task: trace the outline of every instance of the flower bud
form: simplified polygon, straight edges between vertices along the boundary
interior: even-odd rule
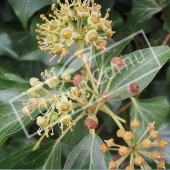
[[[168,142],[164,142],[166,141],[162,139],[159,139],[159,142],[158,140],[160,148],[163,149],[166,147],[167,143]]]
[[[123,129],[119,129],[117,132],[117,137],[123,137],[125,133],[125,130]]]
[[[105,143],[101,145],[100,148],[99,148],[102,153],[106,153],[108,149],[107,145]]]
[[[97,50],[101,51],[105,49],[106,47],[106,41],[104,40],[103,40],[99,41],[99,43],[97,45]]]
[[[61,76],[62,79],[67,81],[71,80],[71,74],[68,72],[66,71],[62,73]]]
[[[38,108],[41,110],[43,110],[47,108],[48,103],[46,98],[42,98],[38,99]]]
[[[117,169],[117,163],[113,161],[110,161],[109,164],[109,169]]]
[[[157,169],[165,169],[165,161],[163,160],[161,161],[157,164]]]
[[[101,19],[101,27],[104,32],[110,33],[112,30],[112,24],[111,26],[112,21],[107,20],[103,19]]]
[[[111,62],[111,66],[113,69],[115,73],[122,70],[125,66],[126,64],[124,59],[121,58],[123,57],[116,57],[112,58]]]
[[[36,108],[38,105],[38,100],[35,98],[31,98],[28,103],[28,107],[32,109]]]
[[[157,139],[159,135],[158,136],[158,131],[154,130],[151,130],[150,133],[150,137],[154,139]]]
[[[87,22],[89,27],[93,29],[98,29],[100,25],[100,17],[93,15],[92,15],[88,18]]]
[[[34,89],[37,91],[39,91],[43,89],[43,87],[44,83],[40,81],[36,81],[34,84]]]
[[[159,155],[158,151],[152,151],[151,156],[152,161],[153,160],[157,160]]]
[[[53,76],[49,77],[46,81],[46,83],[49,87],[50,88],[56,88],[59,83],[59,78],[55,76]]]
[[[147,126],[148,130],[155,129],[155,125],[154,127],[155,122],[151,123],[147,123]]]
[[[135,119],[136,120],[131,121],[130,124],[131,127],[138,128],[140,126],[140,122],[139,121]]]
[[[128,166],[124,169],[135,169],[133,167],[129,165],[130,166]]]
[[[46,127],[48,125],[47,121],[44,117],[40,116],[38,116],[37,121],[37,125],[41,127]]]
[[[30,116],[31,114],[31,110],[28,106],[24,106],[22,110],[22,114],[25,116]]]
[[[27,92],[30,98],[36,98],[38,94],[34,87],[33,87],[31,88],[27,91]]]
[[[98,124],[98,120],[96,116],[94,114],[93,116],[89,116],[85,119],[84,123],[87,128],[90,129],[96,129]]]
[[[77,9],[77,16],[82,19],[89,17],[90,13],[89,8],[87,8],[87,7],[83,5],[81,6]]]
[[[62,37],[65,39],[70,39],[72,36],[72,31],[68,29],[65,29],[62,33]]]
[[[97,41],[99,37],[98,32],[97,34],[96,30],[91,30],[89,31],[88,31],[86,35],[85,40],[87,43],[93,43]]]
[[[31,86],[34,86],[34,84],[36,81],[40,81],[38,80],[40,79],[33,77],[32,78],[31,77],[29,81]]]
[[[134,83],[130,83],[127,88],[127,92],[130,94],[137,94],[139,91],[139,85],[137,83],[133,82]]]
[[[113,146],[114,140],[112,137],[111,139],[110,139],[106,141],[105,141],[107,145],[108,148],[109,146],[109,148]]]
[[[121,146],[118,151],[119,155],[123,157],[127,155],[129,152],[127,147],[123,146]]]
[[[79,49],[75,51],[74,56],[77,58],[82,58],[84,55],[84,50],[82,48],[81,50]]]
[[[135,156],[134,163],[135,165],[140,166],[144,164],[145,162],[144,158],[141,156],[137,156],[136,158]]]
[[[142,142],[142,146],[146,149],[150,149],[152,147],[152,143],[150,139],[144,139]]]
[[[73,80],[73,84],[76,86],[80,85],[83,79],[81,75],[79,74],[78,74],[74,76]]]
[[[133,136],[133,133],[130,131],[126,131],[123,136],[123,138],[125,141],[129,141],[132,140]]]

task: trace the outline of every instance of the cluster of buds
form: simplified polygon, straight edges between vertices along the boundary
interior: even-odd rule
[[[58,62],[60,62],[63,56],[68,55],[70,47],[76,42],[81,49],[80,50],[84,47],[84,44],[94,44],[99,51],[104,50],[106,46],[106,40],[108,36],[112,37],[113,33],[111,24],[112,22],[108,20],[109,14],[110,9],[107,9],[106,14],[104,18],[101,17],[101,11],[100,13],[101,5],[94,3],[94,0],[85,0],[82,4],[81,0],[74,0],[70,3],[66,0],[64,4],[57,0],[57,2],[60,7],[58,10],[56,4],[53,4],[51,8],[52,12],[48,17],[44,15],[40,16],[43,21],[46,21],[42,24],[37,24],[38,29],[35,30],[41,36],[37,36],[39,47],[40,49],[45,51],[50,50],[50,54],[53,54],[54,56],[50,61],[57,56],[61,56]]]
[[[45,111],[44,115],[37,118],[37,125],[40,127],[37,134],[41,135],[41,133],[44,129],[47,137],[49,136],[49,131],[51,131],[51,135],[53,135],[53,126],[57,123],[62,130],[63,133],[63,125],[70,126],[71,132],[72,130],[71,126],[75,124],[70,113],[73,113],[76,106],[74,106],[73,102],[68,98],[73,98],[74,100],[78,99],[78,102],[82,94],[82,93],[78,86],[77,85],[81,84],[82,79],[81,75],[75,75],[71,81],[71,74],[66,71],[61,74],[61,79],[55,75],[55,68],[53,67],[49,73],[46,69],[45,72],[40,73],[42,77],[45,81],[43,82],[39,80],[40,79],[34,77],[30,79],[30,83],[31,87],[28,91],[23,93],[29,96],[29,100],[27,103],[23,103],[24,106],[22,110],[22,114],[25,116],[31,116],[31,113],[33,113],[35,109],[39,109],[41,113]],[[62,90],[65,82],[70,82],[74,84],[75,86],[70,88],[70,89],[66,94],[62,93]],[[56,89],[60,82],[63,84],[59,87],[61,87],[59,93]]]
[[[164,156],[162,152],[160,151],[158,152],[157,150],[149,152],[148,150],[151,148],[155,148],[156,147],[162,149],[166,148],[167,143],[162,139],[158,139],[158,131],[155,130],[154,122],[152,123],[148,123],[147,126],[146,130],[137,142],[136,142],[135,138],[135,134],[137,129],[140,125],[139,121],[135,119],[130,124],[133,129],[133,133],[132,131],[126,131],[123,129],[119,129],[117,132],[117,137],[123,138],[127,145],[128,146],[125,146],[119,145],[114,142],[114,139],[110,139],[104,142],[107,142],[103,144],[102,144],[100,148],[101,153],[106,153],[108,149],[109,150],[113,150],[118,151],[118,153],[121,157],[116,161],[113,160],[109,162],[109,169],[117,169],[128,156],[130,156],[130,165],[127,166],[126,169],[134,169],[134,165],[139,166],[143,169],[151,169],[151,168],[148,164],[145,159],[145,157],[149,158],[154,161],[157,165],[157,169],[161,169],[165,168],[165,161],[163,160]],[[149,134],[146,138],[147,133],[149,133]],[[110,148],[113,147],[115,148]]]

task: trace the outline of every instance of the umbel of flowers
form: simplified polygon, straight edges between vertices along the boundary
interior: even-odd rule
[[[158,148],[163,149],[166,147],[167,143],[162,139],[157,138],[159,137],[158,131],[155,130],[154,122],[152,123],[148,123],[146,129],[146,130],[137,142],[136,142],[135,138],[135,134],[137,129],[140,125],[140,122],[136,119],[130,122],[130,124],[133,129],[133,133],[132,131],[126,131],[123,129],[119,129],[117,132],[117,137],[123,138],[127,145],[120,145],[116,144],[112,138],[104,142],[107,142],[103,144],[102,144],[100,148],[101,152],[104,153],[108,150],[114,150],[119,152],[117,153],[121,156],[117,161],[113,160],[109,162],[109,169],[117,169],[129,155],[130,157],[130,164],[125,168],[128,169],[134,169],[134,165],[139,166],[143,169],[152,169],[148,164],[145,159],[145,157],[149,158],[154,161],[157,165],[158,170],[159,169],[165,169],[165,161],[163,160],[164,156],[162,152],[161,151],[157,151],[157,149],[153,151],[147,151],[151,148]]]
[[[81,57],[82,51],[81,51],[85,44],[87,45],[94,44],[99,51],[105,49],[107,36],[112,37],[113,33],[111,24],[112,22],[107,19],[109,16],[108,12],[111,10],[107,8],[107,12],[104,18],[101,17],[100,8],[101,10],[101,5],[94,3],[94,0],[85,0],[82,4],[81,0],[73,1],[69,4],[68,0],[65,0],[65,3],[63,4],[58,0],[57,2],[61,9],[57,9],[56,4],[53,4],[51,8],[52,12],[49,16],[42,15],[40,16],[44,23],[42,24],[37,24],[38,29],[35,31],[41,35],[37,36],[39,47],[40,49],[45,51],[49,50],[50,54],[53,54],[54,56],[50,61],[57,56],[61,56],[58,62],[60,62],[63,56],[69,55],[69,50],[71,46],[75,43],[77,43],[79,48],[77,52],[77,57]]]

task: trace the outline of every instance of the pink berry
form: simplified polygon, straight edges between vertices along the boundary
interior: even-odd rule
[[[73,80],[73,84],[76,86],[77,86],[81,83],[83,79],[81,75],[78,74],[74,76]]]

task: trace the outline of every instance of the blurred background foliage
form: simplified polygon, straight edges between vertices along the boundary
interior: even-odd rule
[[[60,64],[49,63],[50,54],[42,51],[38,48],[35,31],[36,27],[36,23],[40,23],[41,21],[39,17],[40,14],[50,14],[50,5],[56,1],[54,0],[1,0],[0,3],[0,102],[6,102],[17,94],[14,84],[19,82],[24,83],[28,82],[29,78],[34,76],[40,78],[40,73],[52,65],[55,65],[57,70],[61,68],[64,61]],[[113,21],[112,26],[116,32],[112,38],[116,42],[134,33],[139,30],[143,29],[152,46],[170,45],[170,0],[96,0],[94,1],[102,5],[102,14],[104,15],[107,8],[111,8],[109,19]],[[163,116],[164,112],[160,110],[159,115],[155,115],[155,107],[161,105],[164,100],[170,102],[170,61],[168,61],[150,84],[141,94],[137,96],[140,100],[136,99],[140,106],[140,102],[146,106],[149,102],[148,99],[155,98],[153,106],[148,109],[155,117],[159,116],[162,122],[164,122],[160,128],[160,136],[165,138],[170,143],[170,118],[169,113]],[[28,139],[26,137],[23,131],[21,130],[10,136],[1,149],[0,154],[0,160],[9,155],[35,143],[38,139],[38,136]],[[69,132],[62,140],[62,166],[71,150],[88,132],[83,124],[83,120],[81,120],[74,129],[74,133]],[[124,142],[117,138],[116,137],[116,133],[117,127],[114,121],[108,116],[100,113],[98,117],[100,122],[96,132],[103,139],[114,137],[117,143]],[[120,116],[129,122],[131,118],[134,107],[129,98],[124,101],[109,102],[109,107]],[[134,41],[127,46],[123,52],[125,54],[148,47],[142,35],[135,36]],[[169,145],[165,152],[167,164],[167,168],[170,168],[170,144]],[[35,132],[37,128],[35,121],[26,126],[30,133]],[[2,115],[6,114],[7,106],[3,109],[0,104],[0,109],[1,113],[0,120]],[[54,140],[61,132],[56,127],[55,132]],[[141,121],[145,118],[149,120],[149,117],[144,113]],[[130,129],[128,122],[125,126],[127,130]],[[51,140],[50,137],[43,142],[45,143]],[[116,153],[113,152],[112,156],[117,157]],[[23,91],[22,87],[19,92]]]

